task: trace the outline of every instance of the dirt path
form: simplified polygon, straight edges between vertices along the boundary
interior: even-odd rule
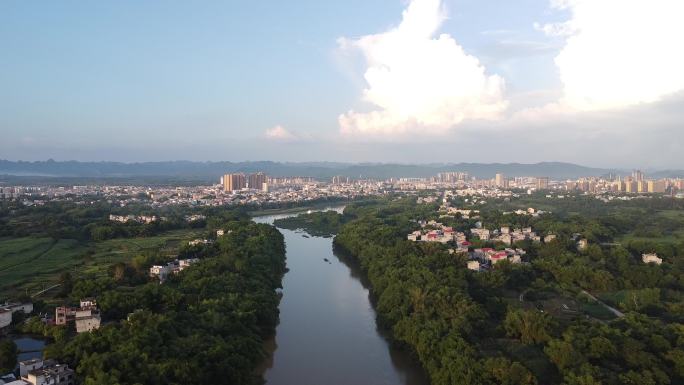
[[[614,308],[608,305],[594,296],[588,292],[584,290],[582,290],[582,294],[583,293],[595,301],[603,306],[610,311],[615,315],[620,318],[624,318],[625,314]]]

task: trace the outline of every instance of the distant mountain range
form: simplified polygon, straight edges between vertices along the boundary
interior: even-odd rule
[[[35,177],[104,178],[123,178],[158,177],[205,181],[217,181],[220,176],[227,173],[242,172],[246,173],[262,171],[272,176],[305,176],[324,179],[337,175],[358,178],[386,179],[393,177],[426,177],[433,176],[440,172],[457,171],[467,172],[472,176],[480,178],[493,178],[496,173],[504,173],[507,177],[526,176],[547,176],[554,179],[578,178],[584,176],[600,176],[610,174],[627,174],[625,170],[594,168],[568,163],[554,162],[546,162],[530,164],[510,163],[503,164],[497,163],[413,164],[365,163],[305,162],[298,163],[265,161],[245,162],[208,162],[174,161],[133,163],[109,162],[45,161],[33,162],[0,160],[0,175]],[[654,177],[684,177],[684,170],[666,170],[648,174]]]

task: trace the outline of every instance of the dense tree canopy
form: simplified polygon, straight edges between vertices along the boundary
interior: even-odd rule
[[[525,202],[494,202],[474,207],[481,210],[480,219],[440,218],[435,204],[416,204],[415,200],[405,199],[347,207],[335,243],[346,257],[358,262],[370,280],[381,324],[390,329],[392,336],[415,352],[435,385],[456,384],[561,384],[671,384],[683,382],[684,344],[682,320],[684,271],[679,253],[684,251],[680,245],[661,246],[657,238],[641,246],[635,241],[615,242],[626,235],[631,236],[644,222],[651,221],[651,226],[662,226],[664,232],[672,231],[659,208],[673,209],[669,203],[654,202],[644,205],[627,202],[604,203],[593,198],[565,199],[552,213],[539,216],[502,215],[502,211],[538,204],[542,199],[531,202],[534,197]],[[480,220],[487,228],[531,226],[541,234],[555,233],[558,239],[548,243],[524,242],[518,245],[529,251],[523,264],[500,263],[488,271],[474,272],[465,269],[465,257],[449,254],[444,245],[406,241],[406,234],[416,229],[418,219],[435,219],[464,232]],[[582,290],[606,294],[603,299],[628,314],[623,318],[605,321],[616,316],[570,309],[551,314],[543,310],[542,303],[576,301],[581,308],[606,310],[583,294]],[[655,248],[667,261],[660,266],[641,262],[641,253]],[[590,240],[590,248],[577,250],[576,233]],[[503,247],[491,242],[476,242],[476,246]],[[641,216],[632,216],[631,210],[639,211]]]

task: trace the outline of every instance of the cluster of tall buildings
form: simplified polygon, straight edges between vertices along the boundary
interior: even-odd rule
[[[257,173],[247,174],[242,173],[226,174],[221,179],[221,183],[224,187],[224,191],[236,191],[246,189],[268,191],[268,177],[262,171]]]
[[[437,175],[437,181],[445,183],[455,183],[461,181],[467,181],[469,178],[469,174],[466,172],[442,172]]]
[[[528,188],[535,188],[538,190],[546,190],[550,188],[550,177],[534,177],[516,178],[510,179],[506,178],[504,174],[500,173],[497,173],[493,181],[493,187],[504,188],[514,187],[521,188],[523,187]]]
[[[332,184],[346,184],[351,183],[351,178],[347,177],[349,176],[337,175],[332,178]]]
[[[566,190],[578,190],[586,192],[612,191],[616,192],[635,193],[664,193],[669,192],[684,191],[684,180],[680,179],[647,179],[641,170],[634,170],[631,175],[624,177],[619,176],[606,179],[602,178],[584,178],[574,181],[566,181]]]

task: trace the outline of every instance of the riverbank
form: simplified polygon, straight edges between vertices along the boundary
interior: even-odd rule
[[[327,208],[341,207],[353,201],[336,201],[332,202],[324,202],[307,205],[288,208],[270,209],[257,210],[248,212],[249,215],[253,218],[265,217],[270,216],[277,216],[291,214],[297,214],[305,212],[309,210],[316,211]]]
[[[385,331],[377,326],[375,308],[362,273],[338,256],[333,249],[332,238],[308,235],[303,232],[278,228],[285,237],[288,269],[283,280],[282,298],[280,304],[280,322],[277,327],[275,338],[265,344],[266,350],[272,350],[273,354],[264,361],[262,366],[264,378],[267,385],[315,385],[319,384],[336,385],[358,384],[391,385],[428,385],[427,376],[415,358],[391,342]],[[254,219],[261,223],[272,223],[277,218],[287,217],[288,213]],[[329,206],[324,208],[341,210],[342,205]]]

